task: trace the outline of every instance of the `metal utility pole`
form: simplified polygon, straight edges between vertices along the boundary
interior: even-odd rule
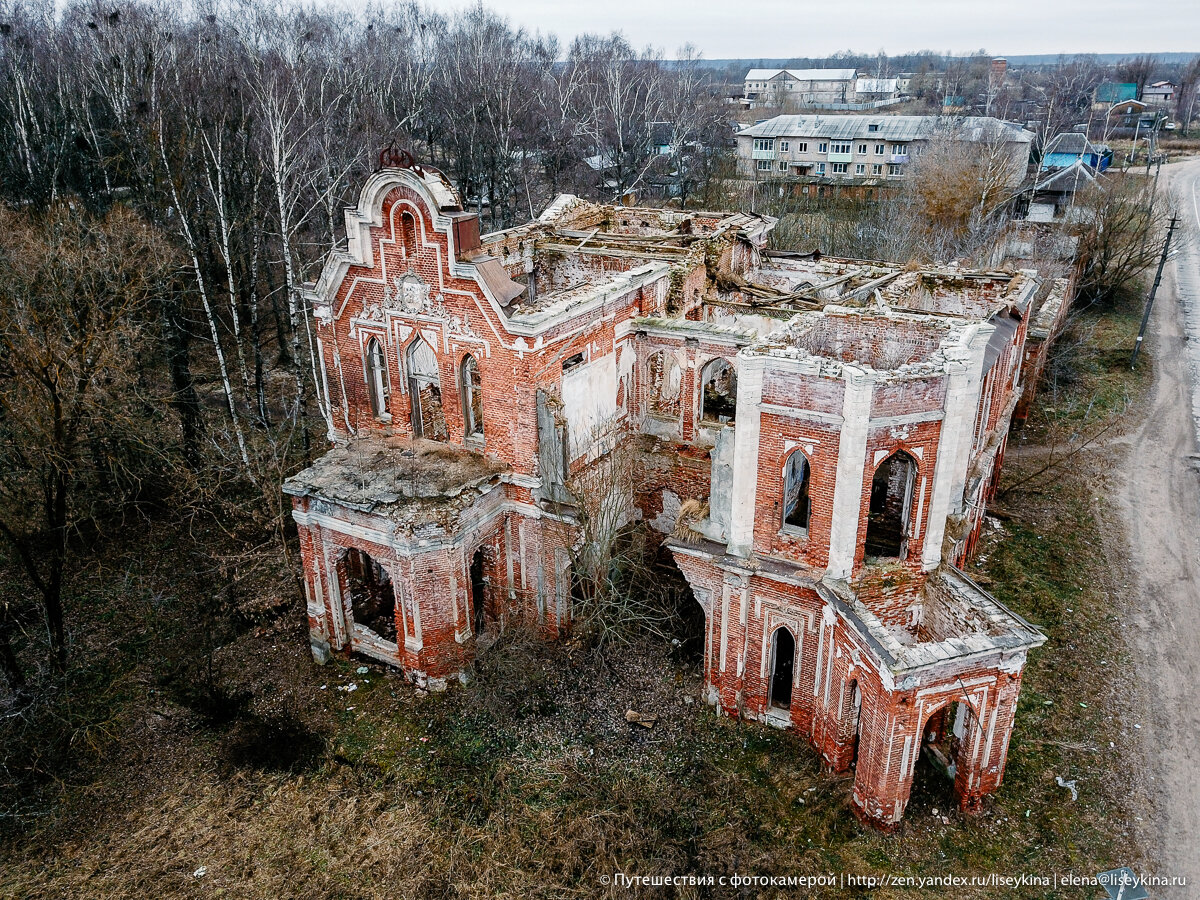
[[[1163,270],[1168,254],[1171,240],[1177,219],[1173,215],[1170,220],[1169,227],[1153,284],[1145,306],[1143,317],[1132,355],[1130,364],[1131,370],[1135,366],[1144,338],[1151,313],[1155,295],[1160,283]]]

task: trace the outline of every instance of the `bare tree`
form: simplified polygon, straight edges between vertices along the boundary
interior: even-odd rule
[[[945,261],[963,256],[973,256],[992,244],[1003,227],[1005,206],[1019,189],[1027,164],[1026,145],[1007,140],[1002,130],[994,129],[985,133],[969,135],[948,131],[927,142],[921,154],[917,156],[907,177],[900,209],[908,206],[907,228],[914,238],[914,254],[929,261]]]
[[[1152,55],[1139,55],[1126,61],[1119,66],[1117,72],[1119,80],[1126,83],[1134,83],[1136,87],[1136,94],[1140,98],[1147,84],[1158,66],[1158,59]]]
[[[146,346],[153,296],[162,289],[174,263],[168,244],[130,213],[117,209],[101,220],[92,220],[78,208],[60,202],[40,221],[0,209],[0,358],[5,359],[0,385],[0,460],[6,475],[0,482],[0,530],[39,597],[54,664],[62,669],[67,657],[63,593],[70,534],[106,504],[137,488],[138,475],[132,462],[162,442],[142,430],[145,403],[138,382],[139,356]]]
[[[1200,91],[1200,56],[1192,58],[1182,69],[1179,78],[1179,86],[1177,100],[1177,116],[1181,122],[1183,135],[1188,135],[1193,117],[1197,95]]]
[[[1156,262],[1161,252],[1166,220],[1170,217],[1169,204],[1162,199],[1153,203],[1154,180],[1138,175],[1110,174],[1103,184],[1092,185],[1083,192],[1079,205],[1088,211],[1088,220],[1080,230],[1078,252],[1079,267],[1078,292],[1080,297],[1091,303],[1111,302],[1137,285],[1137,278]]]
[[[588,461],[578,466],[567,481],[567,489],[576,501],[569,514],[577,521],[576,541],[571,549],[572,595],[572,629],[601,644],[627,641],[638,635],[668,636],[671,616],[651,587],[650,553],[645,534],[635,526],[638,515],[635,499],[644,480],[636,446],[622,421],[610,420],[596,424],[586,442]]]

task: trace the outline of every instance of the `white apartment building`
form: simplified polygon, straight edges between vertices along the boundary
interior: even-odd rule
[[[1000,145],[1002,153],[1011,160],[1011,183],[1014,187],[1023,180],[1034,135],[1021,126],[986,117],[893,116],[865,115],[780,115],[744,129],[737,134],[738,169],[742,177],[759,178],[811,177],[839,179],[901,179],[914,159],[935,136]]]

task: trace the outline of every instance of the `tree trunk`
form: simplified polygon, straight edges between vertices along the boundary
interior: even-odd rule
[[[21,697],[25,693],[26,681],[23,671],[12,647],[11,640],[13,630],[13,624],[6,611],[4,615],[0,620],[0,670],[3,674],[12,694],[17,697]]]
[[[183,444],[182,449],[185,461],[191,469],[196,470],[200,467],[200,441],[202,434],[202,417],[200,403],[190,371],[188,333],[181,321],[182,311],[175,292],[171,292],[161,302],[160,311],[163,318],[165,354],[172,385],[172,398],[171,403],[180,419]]]

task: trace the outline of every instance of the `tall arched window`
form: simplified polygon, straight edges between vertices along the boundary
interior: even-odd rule
[[[417,246],[416,239],[417,230],[415,217],[409,212],[403,212],[400,219],[401,242],[404,252],[407,257],[411,257],[416,251]]]
[[[784,470],[783,527],[787,530],[806,532],[809,524],[811,502],[809,496],[810,474],[810,466],[804,453],[796,449],[788,458]]]
[[[734,421],[736,410],[736,374],[733,367],[726,359],[717,357],[706,364],[702,370],[701,419],[723,423]]]
[[[881,463],[872,480],[864,554],[875,557],[901,557],[905,555],[913,490],[917,468],[916,460],[906,452],[897,450]]]
[[[460,389],[462,398],[464,421],[464,438],[484,438],[482,388],[482,379],[476,359],[468,354],[463,359],[460,372]]]
[[[365,350],[364,371],[368,395],[372,413],[378,419],[384,418],[388,413],[389,385],[386,368],[386,356],[380,343],[377,338],[372,337],[368,340]]]
[[[406,355],[406,361],[411,402],[412,425],[415,436],[437,441],[446,441],[448,437],[443,410],[438,361],[433,349],[423,338],[418,337],[409,345]]]

